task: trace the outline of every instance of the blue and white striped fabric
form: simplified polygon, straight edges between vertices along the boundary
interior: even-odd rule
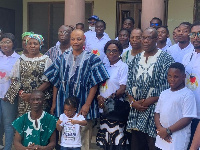
[[[50,48],[45,54],[45,55],[49,56],[49,57],[52,61],[53,63],[57,58],[58,57],[62,54],[61,48],[60,50],[60,45],[56,45],[56,46]],[[72,47],[70,46],[69,48],[64,51],[72,51]]]
[[[140,64],[138,63],[142,57],[143,53],[137,54],[131,63],[130,61],[128,74],[127,89],[129,95],[133,96],[135,100],[139,100],[148,98],[149,97],[158,97],[162,91],[169,88],[169,86],[167,80],[167,74],[169,66],[174,62],[173,58],[168,54],[167,53],[162,51],[158,56],[156,61],[153,67],[152,74],[152,76],[149,75],[144,73],[138,72]],[[148,134],[150,136],[155,138],[156,136],[156,130],[154,120],[154,116],[155,104],[151,104],[148,109],[144,111],[139,111],[133,108],[131,108],[127,124],[127,130],[138,130]],[[141,74],[140,77],[136,75]],[[146,77],[145,79],[145,75],[147,75]]]
[[[74,96],[78,97],[80,101],[79,104],[77,112],[78,111],[79,112],[81,108],[85,103],[89,93],[90,89],[94,86],[109,78],[109,75],[104,67],[102,62],[99,57],[89,52],[84,51],[78,56],[77,56],[75,62],[74,60],[74,56],[71,51],[68,51],[64,53],[59,57],[57,59],[47,70],[44,74],[45,74],[51,83],[58,88],[57,100],[56,105],[56,116],[60,117],[60,114],[64,112],[64,100],[70,96]],[[90,119],[97,118],[98,114],[98,110],[97,101],[93,100],[89,111],[86,119]]]

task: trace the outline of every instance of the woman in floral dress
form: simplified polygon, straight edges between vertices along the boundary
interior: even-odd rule
[[[44,72],[52,63],[49,57],[40,53],[40,50],[43,45],[43,40],[44,40],[42,36],[37,34],[33,34],[29,35],[26,41],[26,45],[28,52],[26,56],[22,54],[20,59],[18,60],[13,68],[11,76],[12,78],[12,82],[10,87],[5,96],[11,104],[12,103],[13,103],[16,96],[19,94],[18,101],[18,115],[20,116],[29,111],[30,111],[29,99],[32,91],[35,90],[40,90],[44,92],[45,93],[45,97],[46,99],[50,99],[50,94],[48,90],[46,89],[49,87],[50,83],[49,83],[47,78],[43,75]],[[44,109],[46,109],[48,105],[47,104],[47,100],[44,105]]]

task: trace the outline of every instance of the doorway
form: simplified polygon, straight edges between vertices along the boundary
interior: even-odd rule
[[[117,17],[116,15],[117,19],[116,19],[117,21],[117,33],[122,27],[123,21],[126,17],[130,17],[134,18],[135,22],[134,28],[141,28],[141,16],[142,4],[142,0],[133,0],[135,1],[130,1],[124,2],[126,1],[120,2],[122,1],[117,2]]]

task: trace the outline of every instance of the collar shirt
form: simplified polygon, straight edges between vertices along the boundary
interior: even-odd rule
[[[172,47],[172,43],[170,39],[170,38],[167,38],[166,46],[167,44],[169,48],[171,45]]]
[[[106,64],[105,65],[106,71],[107,69],[109,76],[110,74],[110,78],[105,81],[105,83],[102,83],[100,87],[100,95],[104,97],[104,98],[108,98],[111,94],[116,92],[120,87],[120,85],[126,85],[128,73],[128,68],[127,64],[126,64],[120,60],[118,62],[112,65],[111,66],[109,62]]]
[[[87,41],[86,39],[86,46],[85,50],[86,50],[96,55],[103,61],[105,56],[107,55],[104,52],[104,47],[107,42],[111,40],[108,36],[104,35],[101,39],[98,39],[96,36],[96,34],[93,34],[92,36],[88,38],[86,36]]]
[[[162,50],[166,52],[167,52],[167,48],[168,50],[170,46],[166,44],[167,45],[160,50]]]
[[[167,52],[174,58],[175,62],[179,62],[182,63],[182,60],[185,54],[192,52],[194,49],[193,45],[191,43],[190,42],[188,46],[183,49],[182,50],[179,46],[179,43],[175,44],[167,49]]]
[[[185,55],[183,59],[182,63],[185,67],[186,75],[185,83],[188,88],[194,92],[192,93],[194,93],[197,105],[197,115],[199,120],[200,118],[200,87],[200,53],[198,53],[194,51],[192,51],[192,52]]]
[[[121,56],[129,50],[132,50],[132,46],[130,44],[127,48],[123,49],[123,51],[121,55]]]

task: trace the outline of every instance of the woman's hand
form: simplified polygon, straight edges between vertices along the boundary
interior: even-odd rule
[[[97,99],[98,101],[99,108],[102,108],[103,110],[105,99],[105,98],[99,95]]]

